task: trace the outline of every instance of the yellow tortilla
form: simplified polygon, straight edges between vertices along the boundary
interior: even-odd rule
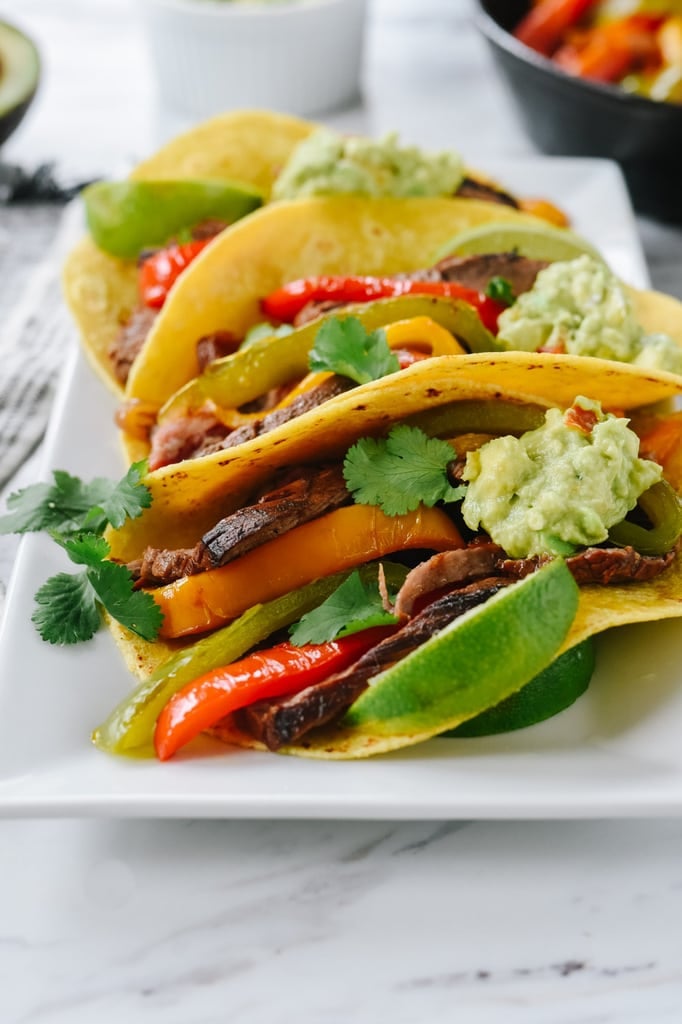
[[[125,560],[139,557],[147,544],[172,547],[194,544],[216,520],[239,507],[277,468],[341,456],[358,437],[386,432],[393,424],[458,401],[507,399],[526,403],[568,406],[578,393],[631,411],[681,395],[682,378],[666,373],[644,373],[626,365],[592,359],[590,375],[585,374],[585,361],[578,358],[506,353],[490,356],[451,356],[419,363],[405,371],[361,387],[231,451],[159,470],[146,479],[153,493],[153,505],[139,518],[108,534],[113,556]],[[564,650],[604,630],[620,625],[682,616],[682,566],[679,554],[673,566],[651,582],[603,587],[592,585],[581,588],[580,606]],[[362,758],[422,741],[453,724],[447,723],[431,732],[380,737],[356,730],[331,729],[317,732],[309,740],[281,752],[326,759]],[[146,677],[185,642],[146,643],[114,623],[112,629],[130,670],[140,678]],[[227,722],[213,732],[223,741],[258,747],[257,743]]]
[[[447,198],[389,199],[336,197],[292,201],[267,206],[230,228],[188,268],[179,287],[173,291],[151,331],[129,377],[125,396],[160,407],[172,394],[197,375],[196,342],[201,336],[223,329],[242,337],[248,328],[263,319],[259,301],[270,292],[299,277],[329,274],[389,275],[429,266],[440,246],[461,230],[486,221],[512,220],[531,221],[535,220],[508,207],[469,199]]]
[[[312,123],[284,115],[263,111],[237,111],[213,118],[171,141],[132,172],[131,178],[141,180],[173,180],[189,178],[240,181],[255,186],[268,196],[273,182],[295,146],[316,128]],[[123,390],[113,373],[107,353],[122,323],[126,321],[137,302],[137,270],[134,261],[120,260],[99,250],[89,238],[84,238],[68,256],[63,271],[63,286],[65,297],[82,336],[85,351],[92,366],[115,393],[121,394]]]

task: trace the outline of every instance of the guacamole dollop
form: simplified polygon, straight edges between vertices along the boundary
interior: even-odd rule
[[[468,455],[462,478],[469,483],[462,507],[463,519],[471,529],[483,528],[511,557],[520,558],[536,555],[569,555],[579,547],[600,543],[607,538],[609,528],[624,519],[642,493],[662,478],[661,466],[638,457],[639,440],[626,419],[603,413],[598,403],[579,396],[567,414],[555,408],[547,412],[544,425],[519,437],[507,436],[494,439]]]
[[[414,146],[399,146],[397,133],[392,133],[379,140],[342,135],[324,128],[313,133],[298,145],[275,182],[272,195],[274,199],[288,199],[345,194],[379,197],[415,197],[451,195],[457,190],[464,176],[463,162],[456,152],[428,154]]]
[[[682,348],[671,338],[663,334],[647,335],[636,320],[630,299],[623,285],[604,263],[585,254],[571,261],[558,261],[539,273],[532,289],[519,297],[516,303],[500,315],[498,340],[506,349],[529,351],[545,350],[633,363],[651,369],[661,369],[682,374]]]

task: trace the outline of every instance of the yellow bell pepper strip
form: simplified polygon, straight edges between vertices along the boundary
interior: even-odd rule
[[[169,658],[147,679],[140,682],[113,710],[104,722],[94,730],[92,740],[98,748],[112,754],[139,756],[153,752],[153,733],[159,713],[175,693],[195,679],[214,669],[235,661],[276,632],[289,626],[325,601],[349,576],[344,572],[321,579],[264,604],[255,605],[230,624],[184,647]],[[384,575],[390,589],[400,589],[408,571],[404,566],[385,561],[382,565]],[[358,569],[362,583],[376,582],[378,567],[375,562]]]
[[[212,362],[202,375],[187,384],[163,406],[158,417],[158,423],[200,409],[208,400],[225,409],[238,408],[273,389],[303,377],[308,371],[308,359],[323,317],[298,328],[285,337],[272,336],[258,341],[234,354]],[[461,339],[470,352],[499,351],[495,337],[483,327],[475,311],[466,302],[436,297],[408,295],[363,305],[346,307],[329,315],[342,319],[351,316],[358,318],[368,332],[402,321],[426,317],[443,327],[453,337]]]
[[[346,668],[395,630],[397,626],[385,626],[368,629],[334,641],[297,647],[287,641],[265,651],[257,651],[234,663],[214,670],[194,681],[173,696],[159,716],[154,735],[154,746],[159,760],[165,761],[202,732],[214,726],[229,714],[257,701],[296,693]]]
[[[356,505],[342,508],[296,528],[262,545],[225,566],[181,579],[165,587],[150,591],[165,616],[160,635],[165,638],[176,638],[214,629],[237,617],[252,605],[271,600],[315,580],[403,549],[426,549],[438,551],[465,546],[460,533],[445,512],[437,508],[420,508],[404,515],[388,517],[375,506]]]

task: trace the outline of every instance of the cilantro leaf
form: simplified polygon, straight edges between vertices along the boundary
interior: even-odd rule
[[[303,616],[299,622],[290,629],[290,638],[293,644],[300,646],[310,643],[322,643],[375,626],[397,623],[396,617],[384,610],[376,578],[364,582],[357,569],[319,606]]]
[[[464,497],[466,487],[451,487],[446,470],[455,455],[448,442],[430,438],[418,428],[400,424],[393,428],[385,440],[362,438],[348,451],[344,463],[344,478],[357,503],[377,505],[390,517],[415,510],[420,503],[431,507],[439,501],[454,501]]]
[[[151,492],[141,481],[147,470],[147,460],[142,460],[131,465],[126,474],[119,482],[113,482],[100,479],[92,482],[99,485],[106,484],[105,493],[91,509],[83,524],[90,530],[101,532],[109,524],[116,529],[120,528],[126,520],[139,517],[144,509],[149,507],[152,501]]]
[[[96,566],[109,554],[110,548],[108,542],[103,538],[93,533],[81,533],[68,538],[61,538],[57,535],[52,536],[65,550],[73,563],[91,567]]]
[[[60,573],[50,578],[40,587],[35,596],[37,607],[31,618],[42,639],[52,644],[66,645],[90,639],[100,626],[100,615],[94,591],[88,578],[87,571],[75,574]]]
[[[86,571],[90,583],[99,600],[108,613],[121,624],[146,640],[152,641],[156,638],[163,619],[163,613],[150,594],[134,590],[134,582],[129,571],[125,566],[108,561],[103,561],[97,566],[89,567]]]
[[[72,575],[61,573],[49,579],[36,594],[37,608],[32,618],[42,638],[52,643],[69,644],[90,639],[100,624],[99,603],[117,621],[145,639],[155,640],[163,618],[162,612],[150,594],[135,590],[132,575],[125,566],[106,560],[110,548],[105,539],[92,533],[84,533],[66,538],[55,537],[74,563],[85,566],[84,572]]]
[[[399,370],[400,366],[397,356],[391,351],[386,340],[385,332],[382,328],[368,333],[360,320],[355,317],[348,317],[344,319],[332,318],[323,323],[317,333],[314,346],[310,353],[309,364],[311,370],[331,371],[353,379],[359,384],[363,384]]]
[[[117,529],[128,518],[136,518],[151,502],[151,495],[147,487],[140,482],[146,470],[146,462],[139,462],[130,467],[125,477],[118,482],[98,477],[88,484],[60,469],[53,472],[54,483],[32,485],[10,495],[7,501],[8,514],[0,517],[0,534],[29,532],[48,530],[61,535],[76,533],[85,527],[95,532],[102,532],[109,523]]]
[[[512,306],[516,300],[511,282],[507,279],[501,276],[491,278],[486,288],[485,293],[488,297],[507,306]]]

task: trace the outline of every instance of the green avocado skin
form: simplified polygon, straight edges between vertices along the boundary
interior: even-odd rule
[[[83,193],[88,228],[96,245],[105,252],[120,259],[135,259],[143,249],[163,245],[180,232],[209,219],[233,223],[262,205],[263,195],[248,186],[227,182],[203,181],[123,181],[119,182],[98,182],[85,189]]]
[[[16,27],[4,21],[0,21],[0,145],[5,142],[19,125],[30,106],[36,93],[40,78],[41,66],[39,53],[33,41]],[[11,68],[11,72],[2,69]]]

